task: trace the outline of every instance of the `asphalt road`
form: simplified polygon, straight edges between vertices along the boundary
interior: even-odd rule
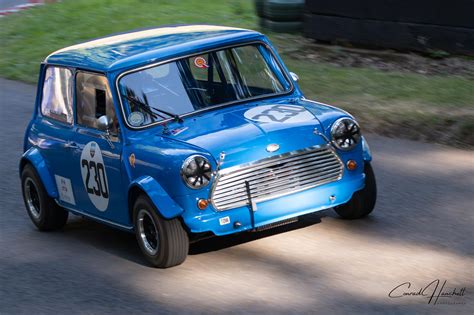
[[[165,270],[152,269],[146,265],[132,235],[74,216],[63,231],[51,233],[38,232],[27,217],[21,198],[17,166],[21,152],[23,132],[33,107],[35,88],[28,85],[0,79],[0,206],[0,314],[33,313],[111,313],[115,314],[172,312],[187,313],[200,312],[305,313],[379,313],[384,312],[451,313],[474,314],[473,253],[474,155],[472,151],[464,151],[441,146],[368,135],[374,155],[374,166],[379,186],[379,199],[373,215],[366,219],[355,221],[342,221],[330,210],[305,217],[298,223],[262,233],[210,239],[193,244],[187,261],[181,266]],[[420,296],[388,297],[389,292],[398,285],[409,281],[393,294],[400,295],[402,291],[415,292],[437,279],[445,283],[444,292],[463,292],[464,296],[438,299],[438,305],[428,304],[429,298]],[[434,283],[424,293],[432,294]],[[462,303],[453,305],[440,303]]]

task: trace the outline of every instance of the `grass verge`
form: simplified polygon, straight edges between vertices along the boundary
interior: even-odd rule
[[[300,84],[307,97],[337,105],[351,112],[359,119],[366,130],[392,136],[398,136],[462,146],[474,146],[474,83],[471,78],[445,75],[429,76],[417,74],[390,72],[368,68],[338,67],[328,63],[295,57],[285,49],[299,40],[295,35],[268,34],[279,49],[288,68],[300,75]],[[93,38],[138,28],[167,24],[188,23],[208,23],[258,29],[252,0],[221,1],[123,0],[66,0],[59,3],[38,7],[0,19],[0,76],[36,84],[39,64],[48,54],[57,49]]]

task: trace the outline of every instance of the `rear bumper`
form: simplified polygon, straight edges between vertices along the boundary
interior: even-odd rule
[[[192,233],[210,232],[220,236],[254,229],[255,228],[298,216],[331,208],[348,202],[354,193],[364,187],[365,177],[364,172],[357,172],[349,176],[345,176],[340,180],[306,190],[259,203],[257,203],[257,209],[253,214],[253,221],[250,207],[244,206],[219,212],[210,208],[202,212],[190,211],[185,211],[182,216],[184,222]],[[237,221],[241,225],[236,225]]]

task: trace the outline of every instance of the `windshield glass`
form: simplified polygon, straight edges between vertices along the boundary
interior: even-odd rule
[[[273,56],[264,45],[255,44],[214,51],[200,55],[182,59],[128,74],[122,77],[119,82],[119,88],[127,121],[133,127],[143,126],[209,107],[226,103],[285,92],[290,89],[290,84]]]

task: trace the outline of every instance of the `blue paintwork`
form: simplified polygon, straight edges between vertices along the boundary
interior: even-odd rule
[[[110,72],[143,64],[151,63],[164,58],[168,59],[180,55],[184,55],[242,40],[256,40],[264,37],[260,33],[243,29],[220,27],[209,25],[186,25],[182,26],[169,26],[120,34],[90,41],[63,49],[53,53],[45,59],[45,63],[65,65],[104,72]]]
[[[41,154],[39,149],[36,147],[30,147],[22,156],[20,164],[20,168],[26,164],[24,163],[30,163],[35,169],[42,181],[43,185],[49,196],[53,198],[58,198],[58,192],[53,178],[52,177],[45,160]]]
[[[369,162],[373,161],[372,160],[372,154],[370,148],[366,139],[364,138],[366,137],[362,137],[362,141],[363,155],[364,161]]]
[[[155,205],[160,205],[159,211],[164,218],[169,219],[176,217],[180,215],[184,212],[184,209],[179,206],[168,194],[162,187],[153,177],[149,176],[142,176],[133,181],[130,186],[129,191],[131,191],[134,187],[138,187],[142,191],[147,194],[147,195]]]
[[[335,107],[305,99],[295,81],[289,94],[242,103],[202,112],[185,118],[183,123],[173,122],[168,123],[168,129],[187,128],[177,135],[163,132],[163,126],[159,125],[140,130],[131,130],[126,127],[122,115],[118,116],[121,131],[113,149],[100,136],[100,132],[79,126],[62,124],[43,117],[38,109],[41,102],[41,88],[46,65],[53,64],[101,72],[108,78],[117,113],[121,112],[115,84],[118,76],[125,71],[147,64],[214,48],[256,41],[261,41],[274,50],[266,37],[260,33],[248,30],[223,28],[204,26],[192,26],[190,32],[188,26],[176,26],[100,39],[61,50],[48,56],[41,67],[35,112],[25,135],[24,158],[31,162],[39,172],[50,196],[57,199],[58,194],[54,180],[55,174],[72,179],[76,205],[67,204],[57,201],[72,212],[89,216],[100,221],[127,230],[133,229],[128,200],[130,190],[138,187],[148,195],[164,218],[180,217],[190,232],[211,232],[217,235],[223,235],[251,229],[256,227],[299,215],[333,207],[348,201],[354,193],[364,187],[363,163],[372,158],[365,138],[350,152],[336,151],[344,163],[350,159],[356,160],[359,166],[355,171],[345,171],[342,180],[260,203],[252,225],[248,206],[221,212],[215,211],[211,205],[203,211],[197,209],[197,199],[209,197],[211,185],[199,190],[190,189],[183,182],[180,175],[181,165],[189,155],[199,154],[207,158],[215,170],[220,151],[227,154],[222,168],[229,167],[316,145],[326,145],[325,138],[313,133],[314,128],[330,138],[330,129],[334,121],[342,117],[352,117],[348,113]],[[102,151],[111,193],[107,211],[98,211],[89,199],[81,179],[80,158],[82,149],[89,141],[95,141]],[[246,119],[243,114],[248,109],[267,104],[286,104],[303,106],[314,115],[314,119],[298,123],[260,123]],[[231,223],[238,221],[243,225],[235,229],[233,224],[220,225],[218,219],[229,216]],[[270,143],[279,143],[279,152],[269,153],[264,149]],[[130,165],[128,158],[133,153],[136,158],[134,166]],[[276,55],[287,77],[288,73],[280,58]],[[337,196],[335,202],[328,201],[331,195]],[[76,145],[71,147],[71,140]]]
[[[217,213],[211,209],[207,209],[196,214],[189,211],[185,211],[182,216],[187,226],[193,232],[205,232],[210,230],[217,235],[226,235],[244,231],[290,218],[322,210],[345,203],[351,198],[353,191],[361,190],[364,186],[364,177],[362,173],[350,180],[346,179],[342,181],[330,183],[322,186],[296,193],[257,204],[258,208],[255,214],[255,224],[252,225],[248,207],[241,207]],[[222,225],[219,224],[219,218],[230,216],[231,223],[238,221],[242,224],[240,228],[235,228],[232,224]],[[177,201],[185,204],[189,203],[189,207],[193,206],[188,200],[186,196],[178,197]],[[337,195],[336,201],[332,203],[328,202],[329,195]]]

